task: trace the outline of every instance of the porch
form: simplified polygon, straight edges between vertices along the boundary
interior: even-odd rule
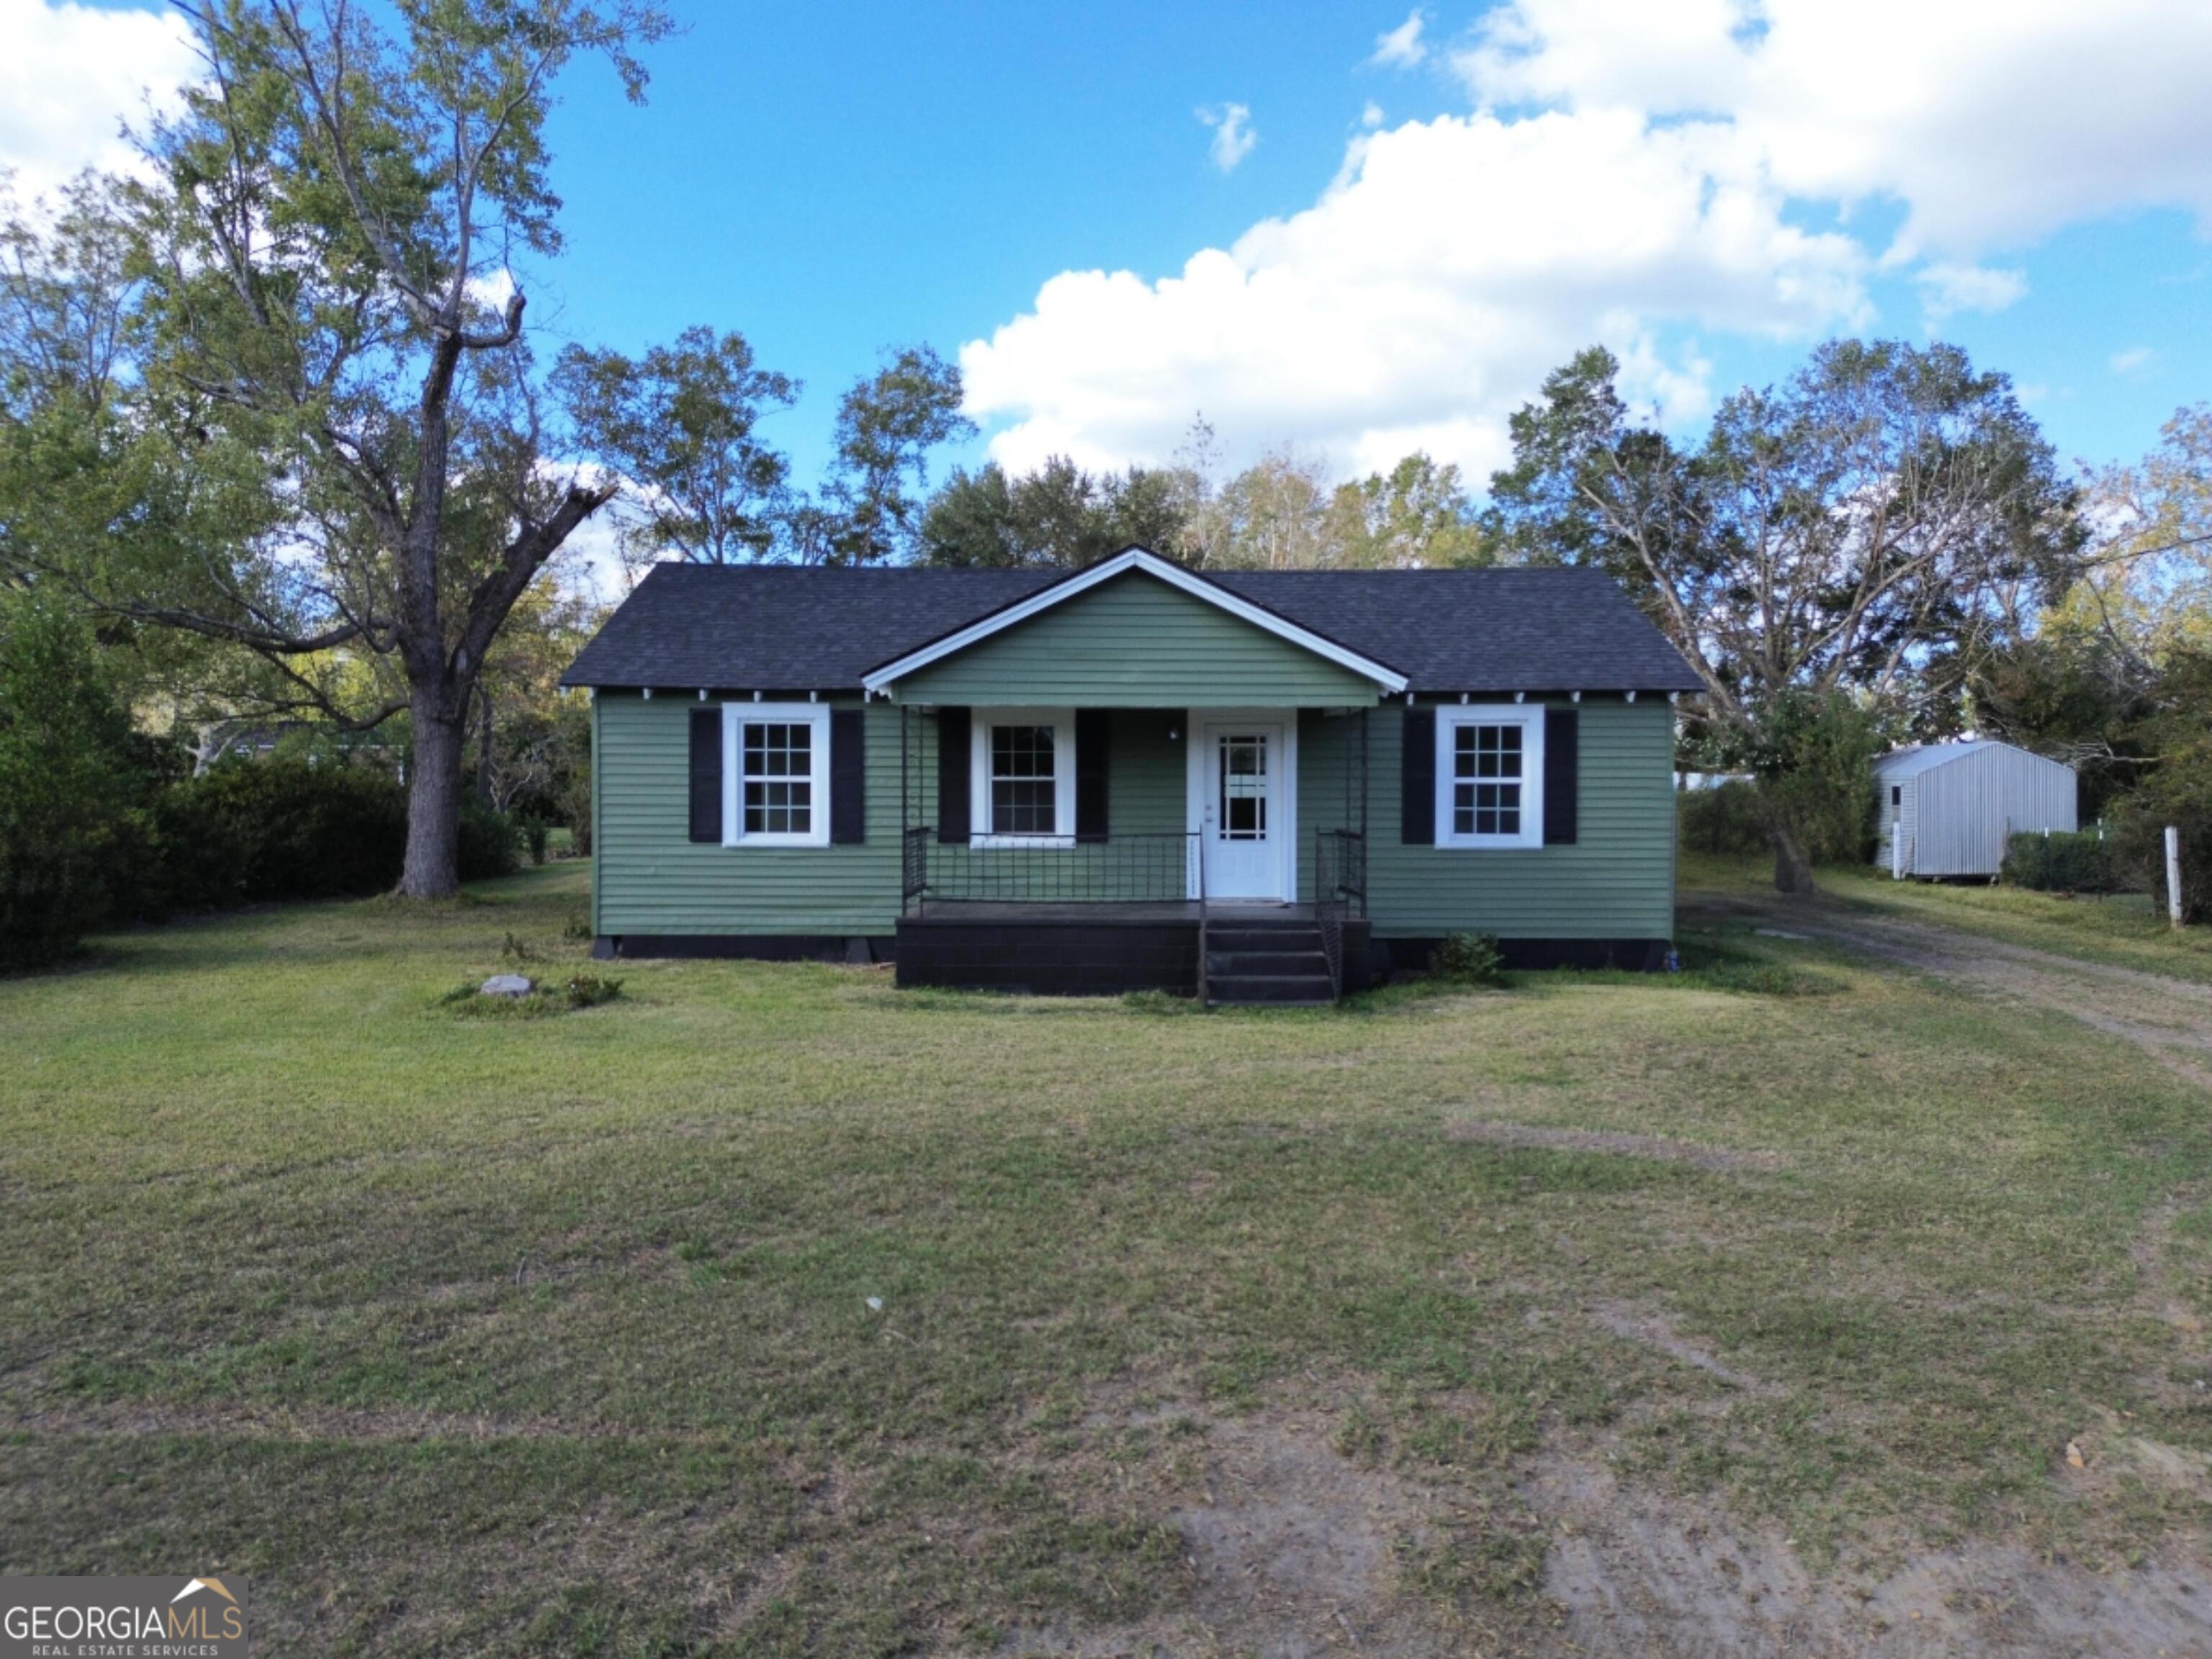
[[[1212,1001],[1327,1002],[1364,983],[1368,948],[1365,876],[1369,708],[940,707],[905,703],[901,711],[901,900],[896,954],[899,983],[1081,994],[1159,989]]]

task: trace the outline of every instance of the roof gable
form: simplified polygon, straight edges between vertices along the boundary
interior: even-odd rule
[[[902,679],[1121,578],[1132,575],[1152,579],[1369,681],[1383,694],[1404,691],[1408,684],[1405,676],[1382,662],[1347,647],[1215,582],[1160,559],[1143,549],[1133,548],[1013,602],[924,647],[891,660],[863,678],[864,689],[872,693],[884,692]]]

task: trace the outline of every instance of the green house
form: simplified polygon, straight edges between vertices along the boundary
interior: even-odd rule
[[[1691,668],[1607,577],[1589,569],[1196,573],[1136,549],[1080,572],[659,565],[580,655],[565,683],[592,690],[595,769],[593,926],[601,957],[717,955],[896,961],[899,982],[1084,993],[1163,987],[1223,1000],[1319,1001],[1424,959],[1439,938],[1464,931],[1496,934],[1512,963],[1657,966],[1672,936],[1674,697],[1698,687]]]

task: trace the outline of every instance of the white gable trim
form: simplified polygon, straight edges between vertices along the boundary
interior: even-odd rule
[[[1402,693],[1409,685],[1407,678],[1381,663],[1349,650],[1141,549],[1133,548],[865,675],[862,685],[869,694],[882,693],[899,679],[1129,571],[1140,571],[1251,624],[1375,682],[1382,694]]]

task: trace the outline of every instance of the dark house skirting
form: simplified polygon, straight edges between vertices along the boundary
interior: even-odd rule
[[[1198,928],[1194,921],[1119,922],[1105,925],[1091,921],[976,923],[908,917],[900,922],[896,945],[897,984],[1065,995],[1109,995],[1155,988],[1195,994],[1198,972]]]
[[[775,961],[820,961],[854,963],[888,963],[895,957],[895,939],[888,936],[725,934],[598,935],[592,952],[595,959],[641,958],[703,958]]]
[[[1141,989],[1194,990],[1197,975],[1197,928],[1188,921],[1021,922],[934,921],[925,916],[902,919],[896,936],[720,934],[602,935],[594,942],[595,958],[706,958],[897,963],[897,983],[1054,994],[1115,994]],[[1504,939],[1498,942],[1505,967],[1523,969],[1610,968],[1632,971],[1659,971],[1672,942],[1662,939]],[[1425,969],[1439,938],[1422,937],[1364,939],[1366,924],[1346,923],[1346,990],[1354,990]]]

